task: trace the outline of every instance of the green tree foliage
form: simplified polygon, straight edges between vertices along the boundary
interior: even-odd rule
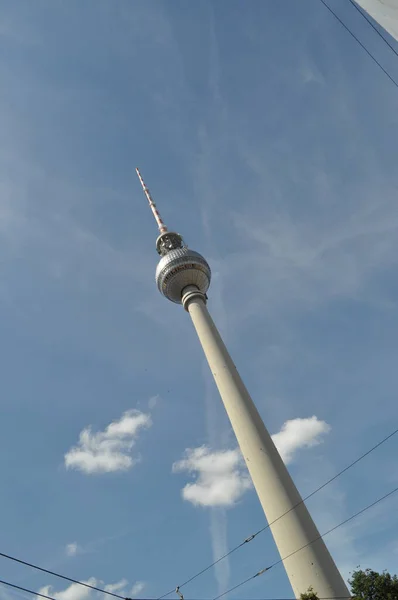
[[[301,600],[318,600],[318,597],[316,593],[314,592],[312,587],[311,586],[308,590],[308,592],[301,594],[300,599]]]
[[[359,569],[353,572],[349,583],[351,587],[352,600],[398,600],[398,577],[387,572],[379,573],[369,569],[363,570]],[[319,600],[319,596],[314,591],[312,587],[305,593],[301,594],[300,600]]]
[[[358,569],[352,573],[352,577],[349,581],[351,588],[351,592],[355,600],[398,600],[398,578],[396,575],[392,576],[387,572],[380,573],[373,571],[370,569],[362,570]]]

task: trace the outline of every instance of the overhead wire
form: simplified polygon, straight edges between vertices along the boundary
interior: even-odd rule
[[[236,551],[250,542],[260,534],[271,527],[274,524],[314,495],[319,492],[370,454],[398,433],[398,429],[396,429],[363,454],[340,471],[305,497],[299,502],[253,534],[249,536],[242,542],[234,547],[225,554],[195,574],[177,587],[180,589],[187,585],[199,577]],[[156,600],[162,600],[175,592],[176,588],[175,588],[158,597]]]
[[[319,0],[333,15],[339,22],[357,42],[370,57],[379,67],[398,89],[398,83],[388,72],[374,56],[351,30],[325,1],[326,0]]]
[[[0,584],[19,590],[48,600],[55,600],[53,597],[28,589],[6,581],[0,579]]]
[[[65,575],[52,571],[10,555],[0,552],[0,557],[2,557],[45,573],[56,577],[79,585],[110,596],[117,598],[120,600],[131,600],[131,599],[107,590],[89,584],[75,579]]]
[[[348,0],[359,13],[368,23],[374,30],[378,35],[387,45],[393,52],[398,58],[398,52],[381,33],[375,26],[365,12],[359,8],[357,4],[352,0]]]
[[[274,567],[282,563],[286,560],[317,541],[323,538],[367,511],[372,508],[398,491],[398,486],[392,490],[364,508],[360,510],[343,521],[339,523],[324,533],[316,537],[315,539],[276,561],[267,567],[262,569],[252,576],[248,578],[221,594],[212,599],[217,600],[238,589],[250,581],[260,576]]]
[[[22,587],[4,580],[0,580],[0,584],[22,591],[45,599],[46,600],[56,600],[54,597]],[[347,596],[345,597],[326,597],[328,598],[322,597],[317,600],[349,600],[352,596]],[[261,600],[297,600],[294,598],[266,598]],[[139,599],[142,600],[155,600],[153,599]],[[196,600],[204,600],[202,599],[193,599]]]

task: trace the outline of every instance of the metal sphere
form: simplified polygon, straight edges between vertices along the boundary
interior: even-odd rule
[[[193,285],[197,287],[201,292],[205,294],[209,288],[211,277],[211,271],[209,266],[205,259],[198,253],[186,247],[170,250],[159,262],[156,271],[156,280],[159,291],[170,300],[176,303],[182,304],[182,291],[188,286]]]

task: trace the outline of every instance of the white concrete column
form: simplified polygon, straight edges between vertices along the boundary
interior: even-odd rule
[[[350,594],[323,540],[319,538],[319,532],[308,511],[302,499],[267,430],[247,390],[207,309],[205,296],[198,291],[194,286],[184,289],[183,304],[190,315],[225,407],[268,523],[272,522],[286,512],[292,510],[270,527],[281,558],[288,556],[301,548],[304,548],[283,561],[296,598],[311,586],[320,598],[349,598]]]

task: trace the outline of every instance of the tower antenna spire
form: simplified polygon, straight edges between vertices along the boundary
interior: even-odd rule
[[[160,234],[167,233],[168,231],[167,226],[164,224],[159,212],[154,201],[153,200],[150,192],[144,181],[142,176],[138,168],[136,168],[136,172],[146,197],[148,201],[153,214],[157,224]]]

